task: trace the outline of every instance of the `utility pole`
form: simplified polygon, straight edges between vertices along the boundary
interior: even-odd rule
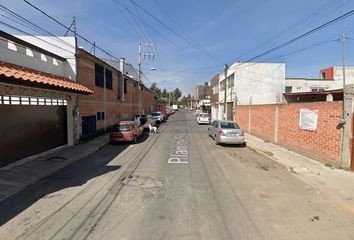
[[[138,47],[138,79],[139,97],[139,114],[143,113],[142,112],[142,94],[143,84],[141,79],[142,77],[142,72],[141,68],[142,64],[142,55],[144,55],[144,60],[146,57],[146,55],[148,55],[148,60],[154,61],[154,54],[150,52],[147,54],[147,51],[150,49],[148,48],[153,49],[153,47],[152,43],[146,42],[139,42]],[[152,70],[156,70],[154,69],[149,69]],[[143,49],[144,46],[144,51]]]
[[[141,114],[141,88],[140,84],[141,80],[141,47],[142,43],[139,42],[138,47],[138,81],[139,97],[139,114]]]
[[[346,149],[346,146],[348,146],[346,135],[349,133],[345,130],[348,129],[345,127],[346,123],[346,111],[345,113],[347,103],[346,102],[346,93],[345,88],[346,84],[345,73],[346,72],[345,65],[345,43],[346,39],[345,34],[342,34],[341,40],[342,46],[342,70],[343,78],[342,76],[343,82],[343,95],[342,112],[341,129],[342,127],[341,142],[341,148],[340,163],[340,167],[344,167],[348,166],[347,161],[347,157],[348,159],[350,155],[345,153],[347,152],[343,149]]]
[[[342,63],[343,79],[343,91],[345,91],[346,80],[345,71],[346,73],[345,60],[345,43],[346,39],[345,34],[342,34],[341,43],[342,41]]]
[[[224,87],[225,85],[224,92],[224,115],[223,119],[226,120],[227,120],[227,76],[228,66],[229,65],[225,64],[224,69],[224,82],[225,80]]]
[[[170,101],[170,91],[168,92],[169,94],[169,108],[171,106]]]
[[[72,25],[73,27],[74,36],[75,42],[75,65],[76,76],[76,80],[77,84],[79,81],[78,62],[79,62],[78,45],[77,36],[76,19],[77,18],[73,17],[73,21],[68,31],[65,35],[66,36],[71,28]],[[77,111],[74,110],[73,115],[75,115],[73,120],[77,122],[72,124],[75,125],[76,123],[76,137],[75,142],[77,142],[79,140],[80,136],[80,122],[81,122],[79,118],[80,117],[79,110],[80,112],[79,105],[79,98],[77,94],[74,99],[74,105],[76,106],[73,108],[77,110]],[[75,134],[74,132],[73,135]]]

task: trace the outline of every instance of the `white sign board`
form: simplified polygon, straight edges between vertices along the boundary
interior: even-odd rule
[[[300,110],[300,117],[299,126],[300,128],[305,130],[314,131],[317,129],[317,125],[318,119],[319,110],[301,109]]]

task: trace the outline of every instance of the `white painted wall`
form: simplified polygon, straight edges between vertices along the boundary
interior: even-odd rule
[[[248,105],[250,102],[250,98],[252,98],[252,104],[274,104],[281,101],[281,96],[285,89],[285,63],[234,63],[229,69],[227,75],[235,74],[234,81],[234,87],[227,90],[227,102],[234,102],[237,95],[237,105]],[[219,90],[219,102],[224,103],[224,91]],[[221,74],[219,80],[219,85],[224,79],[224,74]]]
[[[343,80],[343,72],[342,67],[334,67],[334,79],[336,82],[340,82],[337,84],[340,85],[340,88],[343,88],[342,82]],[[354,84],[354,67],[346,67],[345,70],[346,81],[346,85],[353,84]]]
[[[331,90],[342,89],[343,87],[343,74],[342,67],[334,67],[334,75],[333,80],[316,79],[296,78],[287,78],[285,82],[286,82],[286,86],[292,86],[292,92],[311,92],[313,88],[322,88],[326,90]],[[354,82],[354,67],[346,67],[346,85],[353,84]]]
[[[217,120],[219,120],[219,110],[218,105],[216,106],[212,106],[211,109],[211,119],[212,121]]]
[[[317,89],[322,88],[325,90],[329,90],[338,89],[342,88],[342,81],[329,80],[325,80],[317,79],[319,80],[314,79],[296,78],[288,78],[285,80],[286,86],[290,86],[292,87],[292,91],[290,92],[310,92],[315,88]]]

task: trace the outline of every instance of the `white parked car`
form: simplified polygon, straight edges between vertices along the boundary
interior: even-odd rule
[[[206,113],[199,113],[197,117],[197,121],[198,125],[201,124],[209,124],[210,122],[210,115]]]
[[[152,112],[151,114],[152,118],[157,122],[155,123],[162,123],[164,121],[165,117],[163,113],[159,111],[155,112]]]

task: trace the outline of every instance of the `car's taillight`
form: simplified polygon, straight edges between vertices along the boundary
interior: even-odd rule
[[[241,130],[240,136],[244,136],[245,135],[243,130],[242,132]]]
[[[221,130],[220,132],[219,130],[219,134],[218,132],[219,136],[225,136],[224,132]]]

